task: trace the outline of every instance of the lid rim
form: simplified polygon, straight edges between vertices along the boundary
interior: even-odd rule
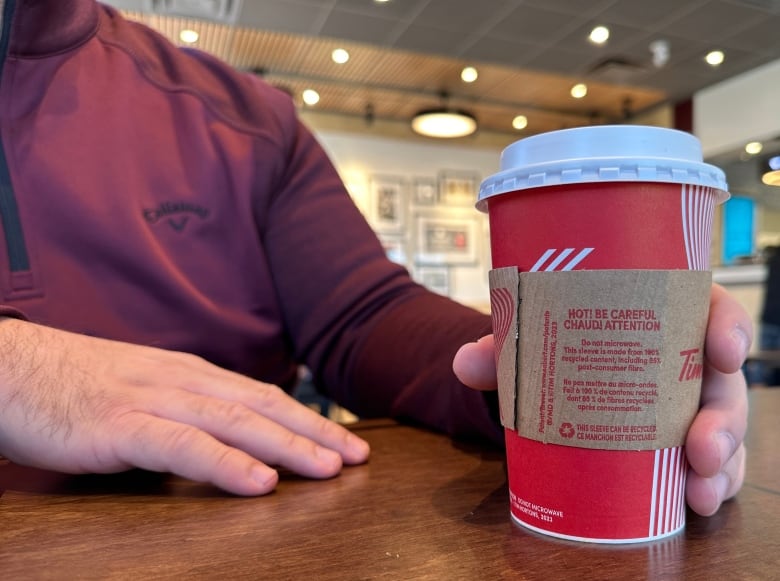
[[[540,187],[581,183],[608,182],[654,182],[696,185],[710,187],[719,192],[718,203],[729,197],[725,173],[719,167],[703,162],[700,142],[694,135],[679,130],[650,126],[624,125],[609,125],[574,128],[539,134],[517,141],[505,148],[501,155],[501,170],[485,179],[480,186],[477,204],[478,209],[485,211],[487,198],[505,193]]]

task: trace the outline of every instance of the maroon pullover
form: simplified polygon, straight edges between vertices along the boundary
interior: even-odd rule
[[[5,313],[20,312],[31,321],[85,334],[198,354],[218,365],[290,389],[299,365],[308,365],[319,388],[361,417],[384,415],[411,420],[458,436],[502,438],[482,395],[459,384],[450,368],[456,348],[491,331],[488,317],[429,292],[413,282],[404,269],[388,261],[378,241],[350,199],[325,153],[298,119],[291,98],[252,75],[240,73],[201,52],[178,49],[156,33],[91,0],[0,0],[0,217],[0,290]]]

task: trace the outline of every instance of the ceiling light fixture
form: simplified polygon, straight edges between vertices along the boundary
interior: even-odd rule
[[[517,130],[521,130],[526,128],[528,124],[528,118],[524,115],[518,115],[513,118],[512,124],[513,128]]]
[[[332,51],[331,55],[332,61],[338,64],[343,64],[349,61],[350,56],[348,51],[342,48],[337,48]]]
[[[464,110],[451,108],[446,105],[449,95],[444,91],[440,95],[442,103],[440,107],[422,110],[415,114],[411,122],[412,129],[417,133],[424,136],[438,138],[453,138],[469,136],[477,130],[477,119],[470,113]]]
[[[364,119],[367,126],[371,126],[375,120],[375,112],[373,104],[369,103],[365,106]]]
[[[723,63],[725,56],[723,52],[719,50],[715,50],[708,53],[705,57],[705,61],[710,65],[714,67],[719,65]]]
[[[197,42],[199,38],[199,34],[197,31],[190,29],[184,29],[179,32],[179,37],[181,41],[187,44],[193,44]]]
[[[478,76],[478,72],[476,68],[470,66],[462,69],[461,74],[461,79],[467,83],[471,83],[477,80]]]
[[[414,131],[421,135],[438,138],[454,138],[467,136],[475,132],[477,128],[477,123],[475,117],[466,111],[441,107],[420,111],[414,117],[411,124]]]
[[[771,170],[762,175],[762,182],[767,185],[772,186],[780,186],[780,156],[775,156],[770,158],[767,162]]]
[[[609,39],[610,33],[609,29],[604,26],[596,26],[591,32],[589,36],[589,40],[593,43],[599,45],[604,44]]]
[[[311,106],[315,105],[320,101],[320,96],[318,92],[312,89],[307,89],[302,92],[302,97],[303,101],[306,105]]]
[[[576,99],[580,99],[586,96],[588,91],[587,85],[583,83],[578,83],[573,86],[570,91],[571,96]]]
[[[750,155],[755,155],[761,152],[763,148],[762,142],[754,141],[746,144],[745,148],[745,152]]]

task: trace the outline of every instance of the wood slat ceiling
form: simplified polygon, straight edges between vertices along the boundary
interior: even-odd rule
[[[364,119],[370,106],[376,119],[408,122],[417,110],[442,105],[442,91],[449,93],[446,102],[449,106],[468,110],[476,116],[482,131],[516,134],[510,124],[515,115],[526,114],[530,123],[524,134],[604,122],[617,122],[625,119],[627,103],[632,112],[645,111],[665,102],[668,95],[659,90],[588,81],[589,92],[586,100],[574,100],[569,93],[573,79],[567,76],[524,70],[496,64],[478,63],[480,82],[470,85],[459,80],[462,68],[475,62],[326,38],[261,30],[195,19],[124,10],[126,17],[146,24],[159,31],[175,44],[181,44],[178,35],[182,29],[196,30],[200,35],[197,47],[222,59],[240,70],[255,71],[272,84],[284,88],[297,98],[306,87],[316,89],[321,97],[316,110]],[[346,48],[351,56],[348,65],[336,65],[329,56],[334,48]]]

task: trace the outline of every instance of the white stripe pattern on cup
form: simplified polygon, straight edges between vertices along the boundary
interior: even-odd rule
[[[683,447],[655,449],[652,492],[650,503],[650,519],[648,533],[648,537],[655,537],[673,532],[683,526],[685,515],[685,486],[687,470],[687,464]]]
[[[689,270],[705,270],[709,268],[709,255],[711,243],[711,233],[714,210],[714,198],[709,187],[683,184],[681,190],[682,216],[682,223],[686,254]]]
[[[568,271],[572,270],[595,249],[593,248],[586,248],[582,249],[570,260],[564,264],[564,261],[577,249],[571,248],[567,248],[562,250],[554,249],[547,249],[539,258],[529,271],[534,272],[544,271],[548,272],[553,271]],[[552,262],[546,262],[552,257]]]

